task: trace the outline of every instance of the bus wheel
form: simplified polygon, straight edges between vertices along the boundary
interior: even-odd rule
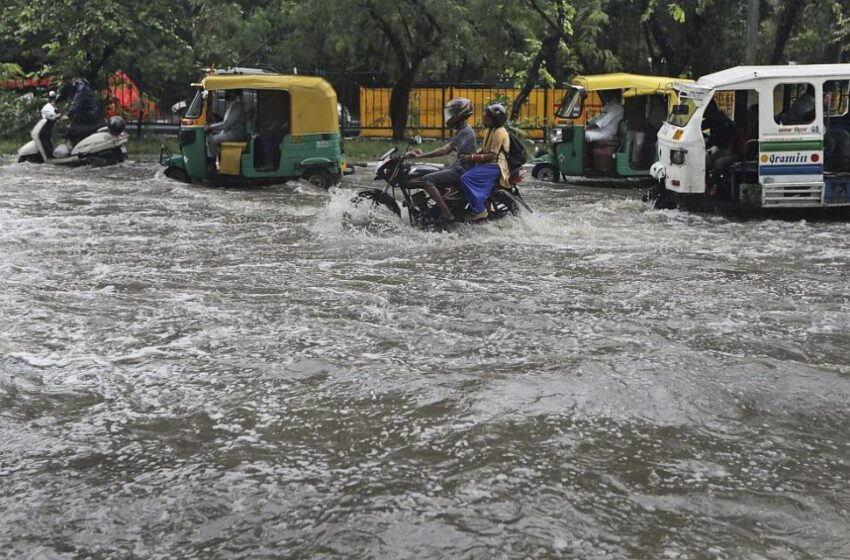
[[[313,169],[315,170],[310,170],[304,175],[304,179],[308,182],[319,188],[328,189],[336,183],[334,176],[325,170],[321,169]]]
[[[545,182],[558,183],[560,174],[557,169],[549,165],[542,165],[537,168],[536,176],[538,180]]]

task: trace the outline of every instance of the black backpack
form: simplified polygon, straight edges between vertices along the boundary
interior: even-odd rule
[[[522,167],[526,163],[528,156],[526,147],[523,141],[512,131],[506,128],[510,141],[510,148],[508,153],[506,154],[508,166],[510,171],[513,172]]]

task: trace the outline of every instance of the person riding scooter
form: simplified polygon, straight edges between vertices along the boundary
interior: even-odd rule
[[[74,71],[69,70],[63,74],[64,86],[57,97],[57,101],[67,98],[71,100],[67,114],[61,118],[71,121],[67,134],[68,138],[72,144],[76,144],[86,137],[94,132],[104,124],[98,101],[87,80],[78,77]]]
[[[472,214],[470,220],[476,220],[485,219],[489,216],[485,204],[497,182],[502,187],[509,188],[510,173],[506,156],[510,153],[510,137],[505,127],[507,120],[507,109],[502,103],[496,103],[488,106],[484,109],[483,122],[488,130],[481,150],[476,154],[462,156],[463,160],[475,163],[474,167],[461,176],[461,187],[469,203]]]
[[[437,205],[443,218],[448,221],[453,221],[455,217],[445,202],[440,192],[440,188],[457,187],[460,183],[461,175],[471,167],[471,163],[463,161],[463,157],[473,154],[476,150],[476,140],[474,131],[467,122],[468,118],[473,114],[474,108],[472,103],[469,99],[460,97],[449,100],[444,109],[444,119],[447,127],[456,130],[455,135],[443,147],[424,153],[417,148],[407,153],[408,158],[427,158],[444,156],[454,152],[458,153],[455,161],[441,170],[426,175],[421,178],[427,185],[425,189]]]

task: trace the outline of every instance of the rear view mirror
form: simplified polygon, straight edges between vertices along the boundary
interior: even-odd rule
[[[687,115],[691,109],[688,104],[681,103],[673,106],[672,111],[674,115]]]
[[[421,145],[422,143],[422,139],[420,135],[417,135],[412,138],[411,143],[417,145]]]

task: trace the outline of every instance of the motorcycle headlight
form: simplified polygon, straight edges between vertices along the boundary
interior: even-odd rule
[[[558,143],[562,142],[563,138],[563,129],[559,128],[555,128],[550,131],[549,135],[550,143]]]
[[[670,160],[672,164],[680,165],[684,164],[686,152],[686,150],[671,150],[670,155]]]

